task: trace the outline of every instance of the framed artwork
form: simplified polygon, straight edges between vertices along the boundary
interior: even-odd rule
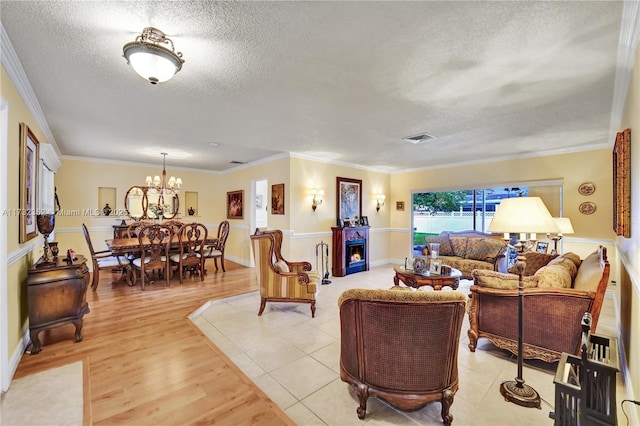
[[[344,227],[352,227],[351,219],[347,217],[342,220],[343,226]]]
[[[243,219],[243,206],[244,190],[235,191],[227,192],[227,219]]]
[[[546,254],[548,249],[548,242],[537,242],[536,245],[536,250],[539,254],[540,253]]]
[[[368,216],[362,216],[360,220],[360,225],[363,226],[369,226]]]
[[[336,177],[336,190],[337,200],[336,205],[337,213],[337,218],[345,218],[360,217],[362,209],[362,180],[340,177]]]
[[[36,217],[38,182],[38,175],[39,143],[35,136],[25,123],[20,123],[20,157],[19,172],[20,176],[19,191],[20,208],[19,229],[19,242],[23,243],[37,236],[36,223]]]
[[[257,194],[256,197],[256,208],[262,208],[263,204],[263,195],[261,194]]]
[[[429,270],[430,274],[437,275],[439,275],[441,272],[442,260],[440,259],[431,259],[430,262]]]
[[[271,196],[272,200],[271,205],[271,214],[278,215],[285,215],[285,204],[284,183],[272,185],[272,192]]]
[[[404,211],[404,202],[402,201],[397,201],[396,204],[396,210],[399,211]]]
[[[630,138],[630,129],[627,129],[622,132],[617,133],[613,151],[613,205],[614,209],[613,216],[613,228],[616,234],[630,239],[631,233],[630,225],[631,223],[631,194],[630,165],[631,161],[630,150],[631,143]]]

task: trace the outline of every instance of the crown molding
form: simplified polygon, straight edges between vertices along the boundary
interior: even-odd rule
[[[614,89],[609,135],[610,146],[612,146],[615,140],[616,133],[619,131],[634,64],[640,38],[640,1],[625,1],[623,8],[622,18],[616,66],[616,75],[614,85]]]
[[[0,56],[1,62],[13,82],[42,133],[46,139],[46,142],[50,144],[54,150],[55,155],[59,157],[61,154],[35,93],[28,79],[3,25],[0,22],[0,51],[3,53]]]

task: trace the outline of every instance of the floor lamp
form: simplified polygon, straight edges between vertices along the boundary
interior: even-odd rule
[[[519,233],[521,242],[519,255],[516,264],[519,277],[518,294],[518,368],[517,377],[512,381],[503,381],[500,386],[500,392],[506,400],[525,407],[535,407],[541,410],[541,399],[536,390],[526,384],[522,376],[523,350],[523,323],[524,291],[523,276],[525,264],[524,252],[530,240],[535,240],[535,233],[558,233],[559,229],[555,221],[542,201],[539,197],[519,197],[515,198],[503,199],[497,209],[494,217],[488,228],[489,232],[510,233]]]

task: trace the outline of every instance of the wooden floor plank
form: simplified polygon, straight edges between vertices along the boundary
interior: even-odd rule
[[[23,355],[14,379],[75,361],[84,361],[85,424],[172,424],[218,423],[224,425],[259,424],[266,425],[294,425],[290,418],[250,380],[188,320],[188,316],[208,301],[257,290],[255,277],[251,269],[226,261],[227,273],[210,268],[203,282],[197,277],[188,277],[181,286],[176,275],[168,288],[163,282],[156,282],[142,291],[139,284],[131,287],[124,284],[110,285],[117,275],[102,270],[97,291],[88,290],[87,299],[91,312],[85,316],[82,343],[73,343],[74,328],[65,326],[41,333],[42,351],[36,355]]]

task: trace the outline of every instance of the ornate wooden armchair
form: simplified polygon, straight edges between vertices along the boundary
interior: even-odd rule
[[[344,292],[339,299],[341,330],[340,378],[352,386],[359,400],[358,417],[364,420],[368,396],[373,396],[383,399],[401,410],[414,411],[433,401],[440,401],[442,405],[441,414],[444,424],[449,425],[453,418],[449,411],[458,388],[458,349],[462,323],[465,311],[466,295],[459,291],[440,291],[432,292],[397,290],[350,289]]]
[[[260,287],[261,303],[258,315],[262,315],[267,301],[274,302],[284,302],[307,303],[311,305],[312,318],[315,316],[315,306],[318,281],[318,275],[313,276],[304,271],[295,271],[285,270],[285,265],[276,265],[274,249],[276,244],[273,233],[261,233],[257,235],[251,235],[256,275]]]

